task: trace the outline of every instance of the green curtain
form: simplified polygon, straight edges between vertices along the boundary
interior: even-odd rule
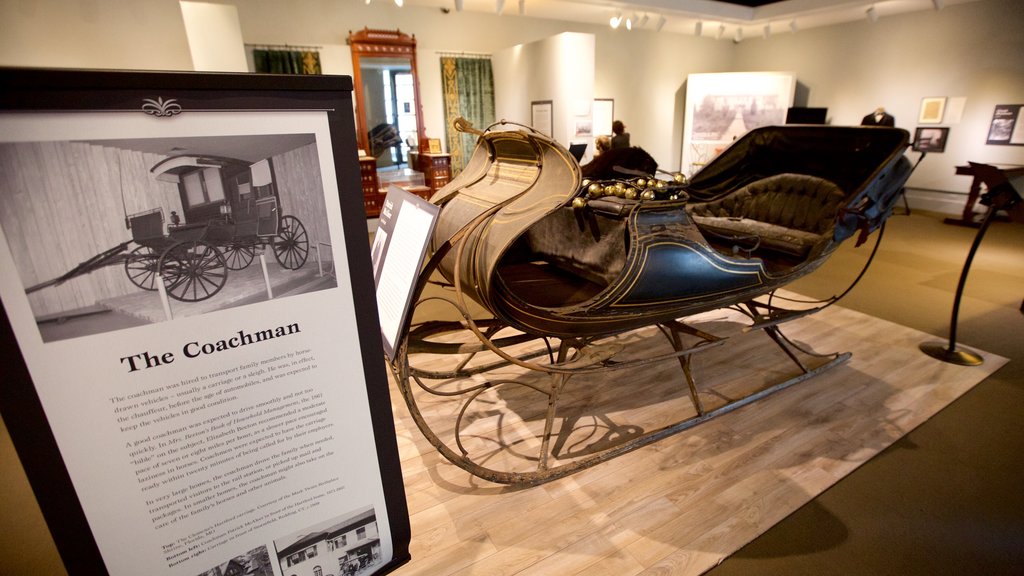
[[[319,53],[315,51],[254,49],[253,54],[256,73],[285,74],[322,74],[321,69]]]
[[[473,123],[478,128],[483,129],[495,122],[493,77],[490,58],[441,57],[441,64],[445,109],[446,141],[451,160],[452,176],[458,174],[465,166],[475,146],[476,136],[460,133],[453,128],[455,118],[462,117]]]

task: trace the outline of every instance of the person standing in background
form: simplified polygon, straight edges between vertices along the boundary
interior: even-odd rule
[[[622,148],[630,148],[630,137],[629,133],[625,132],[625,126],[621,120],[615,120],[612,125],[612,130],[613,134],[611,140],[611,149]]]

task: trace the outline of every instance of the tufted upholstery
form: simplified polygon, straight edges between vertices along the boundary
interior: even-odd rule
[[[806,257],[814,247],[828,240],[831,236],[839,208],[844,203],[845,195],[839,187],[830,181],[807,175],[785,173],[755,181],[714,201],[689,204],[688,211],[695,222],[704,232],[727,237],[755,237],[760,246],[795,256]]]

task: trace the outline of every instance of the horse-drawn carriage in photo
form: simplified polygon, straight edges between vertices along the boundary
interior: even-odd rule
[[[480,133],[474,154],[464,171],[430,200],[441,207],[428,260],[415,290],[413,319],[403,334],[390,368],[418,426],[433,446],[451,462],[480,477],[500,483],[533,484],[564,476],[736,409],[846,361],[850,354],[817,354],[783,336],[779,325],[821,310],[839,299],[797,303],[777,291],[819,267],[846,240],[855,236],[859,245],[888,218],[913,167],[904,155],[910,136],[902,129],[819,126],[776,126],[752,130],[690,178],[621,171],[615,178],[583,179],[580,166],[559,143],[530,129],[494,126]],[[700,389],[691,369],[691,357],[727,342],[732,337],[715,334],[689,319],[715,310],[742,318],[743,333],[764,332],[796,364],[799,373],[732,398]],[[604,397],[633,396],[642,383],[620,381],[665,360],[682,367],[681,393],[693,405],[677,420],[656,429],[614,425],[595,415],[595,381],[604,378]],[[590,428],[579,425],[583,413],[594,418]]]
[[[181,155],[167,158],[152,167],[150,173],[156,180],[176,184],[183,214],[173,210],[166,221],[162,208],[157,208],[125,216],[125,223],[133,238],[94,256],[58,278],[29,288],[29,292],[60,283],[102,267],[121,264],[131,282],[144,290],[158,290],[157,279],[161,278],[168,297],[187,302],[196,302],[212,297],[224,287],[230,270],[242,270],[252,263],[259,248],[270,248],[280,266],[292,270],[303,267],[309,252],[308,235],[301,221],[296,216],[280,214],[280,200],[270,161],[265,160],[251,164],[242,160],[212,155]]]

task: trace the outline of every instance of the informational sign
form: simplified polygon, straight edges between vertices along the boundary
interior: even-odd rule
[[[384,574],[408,560],[409,524],[377,323],[353,128],[350,78],[64,71],[0,70],[0,271],[0,346],[5,373],[0,408],[69,574],[262,574],[267,575]]]
[[[427,249],[439,212],[439,207],[392,184],[383,205],[371,250],[381,331],[385,351],[389,358],[394,358],[399,339],[405,326]]]
[[[1021,110],[1024,109],[1024,105],[1018,104],[1000,104],[995,107],[986,143],[992,145],[1024,145],[1024,122],[1021,117]]]

